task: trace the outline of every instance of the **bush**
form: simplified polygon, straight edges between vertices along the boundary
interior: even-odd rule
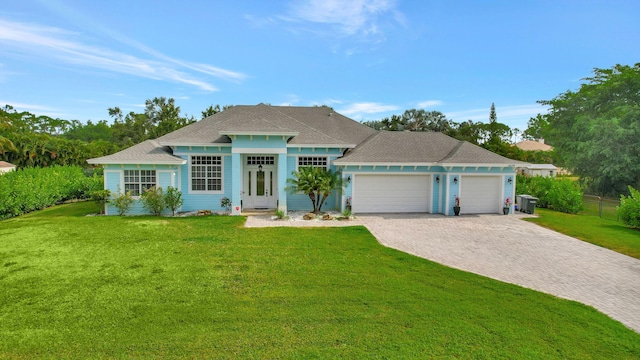
[[[555,210],[567,213],[576,213],[583,209],[583,195],[578,184],[570,179],[564,178],[556,180],[555,178],[552,182],[547,194],[547,201],[550,207],[551,207]]]
[[[226,197],[222,197],[220,201],[220,206],[225,209],[225,213],[228,215],[229,215],[231,211],[232,203],[230,199]]]
[[[640,229],[640,191],[628,185],[629,193],[631,194],[627,197],[621,194],[620,204],[617,208],[618,215],[623,223],[626,225],[636,229]]]
[[[24,168],[17,171],[7,173],[0,176],[0,219],[16,216],[53,205],[58,202],[73,199],[89,198],[91,192],[98,184],[101,189],[103,182],[101,177],[87,178],[81,167],[73,166],[53,166],[45,168]]]
[[[516,182],[516,188],[517,194],[526,194],[538,198],[537,207],[551,208],[555,210],[567,213],[576,213],[583,209],[583,194],[578,183],[568,178],[540,177],[542,176],[529,177],[521,175],[517,175]],[[522,206],[522,204],[517,205]]]
[[[153,187],[144,191],[141,196],[142,206],[152,214],[156,216],[160,216],[165,208],[165,198],[161,187]]]
[[[164,200],[166,205],[172,212],[173,217],[177,209],[183,204],[182,193],[176,188],[169,186],[165,195],[165,199]]]
[[[119,192],[118,195],[114,195],[109,202],[115,207],[116,207],[120,216],[125,215],[127,211],[131,208],[134,202],[133,197],[130,192],[123,193]]]
[[[95,190],[90,193],[90,196],[91,200],[95,202],[98,207],[99,214],[103,214],[104,212],[104,207],[107,202],[109,202],[109,197],[110,199],[111,194],[109,190]]]

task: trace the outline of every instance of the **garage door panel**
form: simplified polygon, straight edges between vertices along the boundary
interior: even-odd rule
[[[353,211],[357,213],[414,212],[427,212],[430,196],[430,176],[426,175],[358,175],[354,176]]]
[[[500,213],[500,177],[496,176],[462,176],[461,187],[461,214]]]

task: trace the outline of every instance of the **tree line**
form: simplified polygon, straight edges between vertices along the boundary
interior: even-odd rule
[[[525,151],[513,146],[519,135],[526,139],[535,139],[530,134],[517,128],[511,129],[508,125],[498,122],[495,106],[492,102],[488,116],[488,122],[475,122],[471,120],[464,121],[459,123],[449,119],[441,111],[427,111],[423,109],[410,109],[399,115],[394,115],[380,120],[363,122],[364,124],[378,130],[397,131],[429,131],[440,132],[451,137],[478,145],[505,157],[532,163],[557,163],[558,159],[554,151]]]
[[[532,163],[552,163],[566,168],[579,177],[584,187],[590,192],[605,195],[629,194],[628,186],[640,189],[640,92],[640,63],[633,65],[617,65],[607,69],[594,69],[593,76],[585,78],[577,91],[569,90],[550,100],[542,100],[538,102],[549,107],[549,111],[530,119],[525,131],[498,122],[495,106],[491,104],[487,122],[471,121],[456,122],[448,119],[442,112],[410,109],[401,114],[363,123],[375,129],[395,131],[435,131],[476,144],[506,157]],[[0,159],[22,167],[60,165],[72,165],[87,166],[86,159],[106,155],[146,140],[161,136],[198,120],[192,116],[184,116],[172,98],[157,97],[145,101],[145,111],[141,113],[130,112],[125,115],[119,107],[108,108],[108,112],[113,121],[111,125],[107,120],[85,123],[75,120],[68,121],[17,111],[9,105],[0,109]],[[524,151],[512,145],[518,135],[525,139],[543,139],[555,149],[551,152]],[[202,119],[226,108],[211,105],[200,114]]]
[[[87,167],[86,159],[98,157],[113,153],[148,139],[153,139],[199,120],[192,116],[182,115],[180,109],[172,98],[156,97],[145,101],[145,111],[141,113],[130,112],[125,115],[119,107],[108,108],[108,114],[113,119],[112,123],[106,120],[81,122],[77,120],[67,120],[34,114],[25,111],[19,112],[9,104],[0,109],[0,159],[14,164],[20,167],[45,167],[55,165],[71,165]],[[212,105],[200,113],[203,118],[222,111],[220,105]]]

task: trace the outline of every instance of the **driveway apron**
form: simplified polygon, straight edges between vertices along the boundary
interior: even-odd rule
[[[600,247],[573,238],[522,220],[523,215],[487,215],[451,217],[425,214],[404,215],[396,214],[377,214],[357,217],[383,245],[393,248],[455,268],[471,272],[506,282],[515,284],[586,304],[595,308],[640,333],[640,260]]]

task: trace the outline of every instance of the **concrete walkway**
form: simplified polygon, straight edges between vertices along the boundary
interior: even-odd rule
[[[343,222],[317,222],[316,226],[339,225],[364,225],[384,245],[455,268],[584,303],[593,307],[640,333],[640,260],[599,247],[521,220],[525,215],[487,215],[451,217],[426,214],[377,214],[358,216],[357,221]],[[310,222],[282,222],[272,221],[267,218],[250,217],[247,221],[247,226],[285,226],[314,225]]]

